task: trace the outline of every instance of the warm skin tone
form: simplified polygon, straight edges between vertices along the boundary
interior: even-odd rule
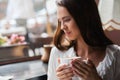
[[[57,13],[58,21],[61,22],[61,28],[64,32],[67,39],[68,38],[70,40],[77,40],[76,51],[77,49],[76,54],[76,55],[80,56],[84,59],[89,58],[87,65],[86,63],[85,63],[80,59],[76,59],[71,62],[72,66],[73,67],[67,67],[67,65],[60,65],[56,70],[57,76],[59,80],[72,80],[72,78],[74,74],[74,73],[80,77],[84,79],[82,80],[102,80],[97,73],[96,68],[100,61],[102,61],[105,55],[105,53],[101,51],[101,53],[104,53],[99,55],[97,54],[96,56],[96,53],[98,53],[98,51],[91,51],[89,47],[84,41],[81,35],[78,27],[76,23],[72,17],[69,13],[66,8],[59,6],[58,5]]]

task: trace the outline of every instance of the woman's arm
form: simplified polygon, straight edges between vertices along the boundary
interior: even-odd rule
[[[115,64],[114,69],[115,67],[114,71],[115,69],[114,73],[113,80],[117,80],[120,79],[120,45],[118,48],[118,52],[117,50],[115,54],[114,52],[115,62]]]
[[[47,73],[48,77],[47,80],[58,80],[56,74],[56,57],[58,56],[54,55],[58,53],[55,52],[55,47],[53,47],[51,51],[48,65],[48,75]]]

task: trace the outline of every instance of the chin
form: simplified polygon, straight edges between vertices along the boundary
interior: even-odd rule
[[[68,40],[71,41],[75,40],[76,38],[71,37],[67,37]]]

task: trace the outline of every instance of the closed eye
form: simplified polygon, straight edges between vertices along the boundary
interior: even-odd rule
[[[58,19],[59,24],[64,23],[66,23],[72,20],[71,19],[69,16],[67,16],[63,17],[60,21],[60,19]]]
[[[67,18],[63,20],[63,23],[66,23],[70,21],[72,19],[69,18]]]
[[[64,22],[68,22],[72,19],[69,18],[68,19],[64,19]]]

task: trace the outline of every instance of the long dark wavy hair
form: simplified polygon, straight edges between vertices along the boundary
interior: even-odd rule
[[[76,22],[76,23],[78,26],[81,34],[84,40],[88,46],[95,48],[104,48],[102,47],[106,48],[107,45],[113,44],[112,41],[107,38],[104,33],[102,26],[101,20],[99,15],[97,6],[94,0],[57,0],[57,2],[56,2],[58,6],[60,6],[65,7]],[[64,32],[60,29],[61,25],[59,21],[58,23],[58,26],[56,32],[55,31],[54,42],[55,46],[60,50],[66,50],[70,48],[71,46],[75,45],[75,41],[71,41],[70,43],[71,44],[67,46],[63,46],[61,42],[64,37],[63,38]]]

